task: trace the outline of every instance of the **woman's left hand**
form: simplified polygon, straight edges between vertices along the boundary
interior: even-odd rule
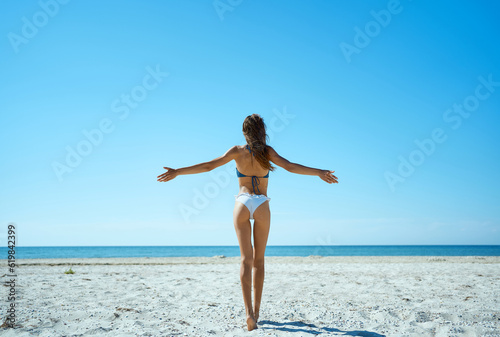
[[[175,178],[178,174],[177,170],[167,167],[163,167],[168,171],[162,174],[157,177],[158,178],[157,181],[162,182],[166,182]]]

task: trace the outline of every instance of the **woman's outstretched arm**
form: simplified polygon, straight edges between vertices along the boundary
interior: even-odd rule
[[[286,159],[282,157],[271,147],[269,147],[270,160],[275,164],[281,167],[290,172],[298,174],[307,175],[312,175],[319,176],[320,178],[328,183],[338,183],[338,178],[332,174],[336,171],[324,170],[313,168],[290,162]]]
[[[210,161],[190,166],[177,169],[167,167],[163,167],[168,171],[157,177],[157,181],[161,182],[165,182],[173,179],[179,175],[196,174],[210,171],[218,167],[223,165],[236,158],[238,151],[237,146],[233,146],[223,155],[217,158]]]

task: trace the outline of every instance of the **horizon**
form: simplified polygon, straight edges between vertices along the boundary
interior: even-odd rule
[[[267,245],[267,247],[299,247],[303,246],[312,247],[334,247],[347,246],[351,247],[362,246],[366,247],[369,246],[377,247],[390,246],[496,246],[500,247],[500,244],[484,244],[470,245],[462,244],[464,245],[446,244],[421,244],[399,245],[355,245],[339,244],[337,245]],[[120,245],[116,245],[96,246],[91,245],[87,246],[16,246],[17,248],[21,247],[32,248],[60,247],[240,247],[237,245],[165,245],[161,246],[155,245],[126,245],[122,246]]]

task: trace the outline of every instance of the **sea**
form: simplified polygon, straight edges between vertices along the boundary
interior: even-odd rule
[[[58,246],[26,247],[15,247],[15,259],[76,258],[109,258],[132,257],[203,257],[224,256],[229,257],[240,256],[239,246]],[[266,246],[266,256],[309,256],[313,255],[320,256],[500,256],[500,245],[350,245],[323,245],[319,246]],[[2,258],[7,259],[9,254],[8,249],[4,246]]]

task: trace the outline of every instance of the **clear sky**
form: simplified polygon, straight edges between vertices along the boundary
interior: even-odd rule
[[[165,165],[176,168],[214,159],[236,144],[244,144],[241,128],[245,116],[259,112],[268,125],[271,146],[290,161],[335,172],[340,184],[329,185],[316,177],[294,175],[280,168],[270,174],[269,194],[272,217],[269,245],[377,244],[500,244],[500,131],[500,19],[500,5],[490,1],[246,1],[67,1],[3,1],[0,16],[1,93],[0,108],[0,225],[0,238],[5,246],[8,222],[18,226],[18,246],[81,245],[238,245],[231,218],[238,187],[233,163],[204,174],[179,177],[165,184],[155,181]]]

